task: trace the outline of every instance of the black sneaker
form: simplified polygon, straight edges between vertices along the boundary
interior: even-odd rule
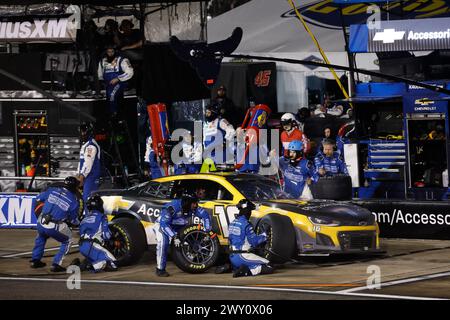
[[[46,263],[43,262],[39,260],[31,260],[31,262],[30,267],[33,268],[42,268],[46,266]]]
[[[231,273],[232,271],[231,265],[227,263],[223,265],[221,265],[216,267],[215,272],[216,274]]]
[[[57,264],[52,264],[51,268],[50,269],[51,272],[65,272],[66,270],[67,269]]]
[[[71,265],[80,266],[81,262],[79,258],[75,258],[70,264]]]
[[[169,273],[165,270],[156,269],[156,275],[160,277],[168,277],[169,275]]]
[[[244,265],[241,265],[238,269],[233,272],[233,278],[239,277],[250,276],[251,274],[251,273],[248,267]]]
[[[118,267],[116,266],[114,262],[107,262],[107,264],[104,270],[107,272],[113,272],[118,271]]]

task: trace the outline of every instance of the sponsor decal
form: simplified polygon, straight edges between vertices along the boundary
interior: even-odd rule
[[[406,31],[397,31],[394,29],[385,29],[382,31],[376,32],[373,38],[373,41],[381,41],[386,44],[387,43],[393,43],[397,40],[402,40],[404,36],[405,32]]]
[[[418,225],[431,225],[450,226],[450,213],[432,214],[420,213],[416,212],[414,213],[404,210],[397,209],[393,209],[392,213],[388,212],[372,212],[372,213],[379,224],[387,224],[393,227],[395,224]]]
[[[0,228],[27,227],[35,227],[37,222],[35,216],[34,211],[36,200],[35,201],[36,195],[0,195]]]
[[[377,6],[380,8],[381,20],[412,19],[447,17],[449,16],[450,9],[449,5],[446,1],[426,0],[417,1],[417,0],[394,1],[383,3],[376,1],[369,1],[362,3],[346,4],[344,5],[336,3],[332,0],[319,0],[311,3],[298,5],[297,9],[306,21],[312,24],[326,28],[340,30],[342,25],[343,20],[346,25],[359,24],[365,24],[368,19],[374,12],[366,10],[372,6]],[[294,10],[291,9],[281,14],[281,18],[297,18]]]
[[[4,21],[0,22],[0,40],[25,42],[28,41],[40,41],[44,40],[63,41],[71,41],[75,39],[76,29],[73,23],[69,23],[69,18],[53,18],[51,19],[35,19],[27,21]]]
[[[149,207],[148,206],[148,209],[146,204],[142,204],[137,212],[137,213],[145,216],[157,218],[159,217],[161,212],[160,209]]]

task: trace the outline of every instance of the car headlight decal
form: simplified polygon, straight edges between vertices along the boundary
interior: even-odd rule
[[[316,217],[308,216],[308,219],[314,224],[328,226],[339,226],[340,224],[340,222],[331,218],[325,217]]]

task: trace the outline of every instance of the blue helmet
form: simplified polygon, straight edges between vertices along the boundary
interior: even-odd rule
[[[293,140],[295,141],[291,141],[288,146],[288,150],[298,151],[302,151],[303,149],[303,144],[302,142],[298,140]]]

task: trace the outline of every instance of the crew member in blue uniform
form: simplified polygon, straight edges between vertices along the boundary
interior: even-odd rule
[[[80,152],[80,160],[78,168],[78,177],[80,181],[80,184],[83,188],[83,201],[86,202],[91,192],[98,190],[100,182],[101,172],[101,151],[99,146],[93,136],[93,125],[90,123],[85,123],[80,126],[80,137],[82,142],[82,146]]]
[[[106,57],[101,60],[98,67],[98,76],[99,80],[104,80],[106,88],[106,96],[110,114],[114,117],[118,112],[120,100],[123,98],[124,91],[127,85],[127,81],[133,77],[134,71],[128,59],[117,54],[117,50],[114,45],[108,45],[106,48]]]
[[[231,124],[227,120],[220,117],[218,107],[217,105],[207,105],[205,113],[205,122],[203,126],[203,134],[204,158],[211,157],[216,164],[223,164],[228,160],[233,160],[234,164],[234,142],[235,130]]]
[[[156,275],[164,277],[170,276],[165,269],[166,268],[167,256],[170,242],[172,239],[174,244],[177,248],[181,245],[181,241],[178,235],[178,231],[188,224],[191,217],[195,216],[201,219],[205,230],[209,232],[212,229],[210,216],[206,210],[198,207],[198,197],[194,194],[184,194],[180,199],[176,199],[165,205],[163,207],[161,211],[161,216],[157,219],[155,227],[157,242],[157,246],[156,250],[157,256],[157,262]]]
[[[181,174],[194,174],[199,173],[202,165],[202,146],[201,142],[197,141],[194,137],[190,131],[184,136],[181,143],[183,155],[182,158],[175,162],[174,168],[174,172],[176,175]]]
[[[92,267],[94,272],[98,272],[102,270],[109,271],[116,271],[117,267],[115,263],[116,259],[104,246],[106,241],[111,240],[111,234],[106,216],[104,213],[103,202],[102,198],[98,195],[90,196],[85,204],[87,212],[80,224],[80,252],[87,260]]]
[[[320,176],[332,176],[338,174],[343,174],[348,175],[348,171],[346,165],[342,156],[338,151],[334,151],[335,147],[334,141],[330,139],[326,139],[322,142],[323,148],[322,153],[318,153],[315,158],[314,161],[317,172]]]
[[[156,179],[161,177],[164,176],[164,172],[160,165],[158,157],[155,152],[152,145],[152,138],[150,135],[147,139],[146,144],[146,150],[144,158],[145,159],[144,161],[148,164],[149,170],[149,174],[151,178],[152,179]]]
[[[269,274],[273,273],[273,268],[269,265],[269,261],[251,252],[251,250],[259,246],[267,241],[267,237],[265,233],[257,235],[249,221],[252,212],[255,208],[254,204],[246,199],[241,199],[238,204],[239,213],[237,217],[229,226],[230,261],[234,270],[233,277],[250,276],[255,276],[261,274]]]
[[[40,268],[46,265],[41,260],[43,256],[46,242],[48,238],[52,238],[61,243],[59,251],[55,256],[51,267],[51,272],[62,272],[66,270],[62,265],[63,259],[70,249],[72,241],[72,234],[70,226],[75,226],[79,224],[78,218],[79,202],[76,196],[76,192],[79,182],[76,177],[67,177],[64,181],[64,187],[50,187],[45,191],[41,193],[37,196],[36,201],[44,203],[41,214],[38,219],[37,226],[38,235],[35,241],[35,245],[32,252],[31,268]]]
[[[288,149],[288,157],[282,156],[279,161],[280,169],[284,179],[284,191],[296,199],[300,198],[311,199],[312,195],[310,191],[308,192],[309,188],[305,190],[305,185],[309,185],[318,180],[318,176],[315,170],[313,163],[303,157],[303,142],[296,140],[289,142]]]

